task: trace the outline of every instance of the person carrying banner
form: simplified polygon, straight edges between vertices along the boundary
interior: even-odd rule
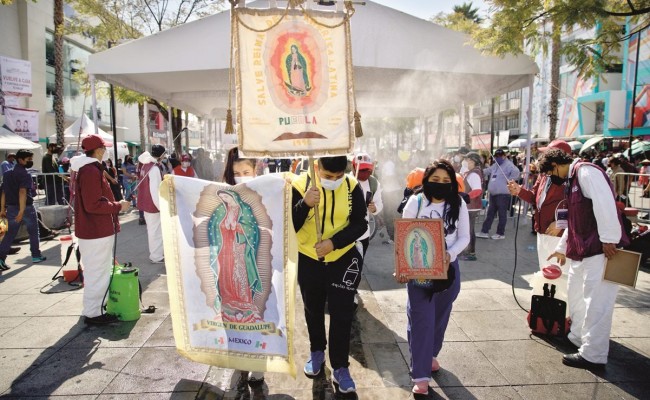
[[[74,204],[75,216],[75,230],[84,267],[84,286],[83,307],[84,323],[91,325],[101,325],[113,323],[119,321],[116,316],[103,313],[103,304],[110,281],[111,273],[113,249],[115,236],[120,229],[118,213],[128,210],[131,203],[125,200],[116,201],[111,188],[104,174],[105,168],[101,161],[109,144],[103,141],[102,137],[95,135],[89,135],[83,139],[81,144],[85,154],[73,157],[71,161],[71,170],[76,172]]]
[[[233,185],[240,183],[248,182],[256,176],[255,171],[256,159],[251,159],[239,158],[238,148],[234,147],[228,151],[226,165],[225,163],[224,171],[223,182]],[[264,373],[259,371],[238,371],[241,377],[246,380],[247,384],[252,388],[260,387],[264,381]],[[233,257],[232,252],[226,256],[231,258]]]
[[[224,168],[223,182],[233,185],[241,183],[245,183],[257,176],[256,171],[256,159],[239,158],[239,154],[238,147],[234,147],[228,151],[226,164]]]
[[[568,303],[572,324],[568,338],[578,349],[577,353],[563,355],[563,364],[576,368],[593,369],[603,369],[608,361],[609,341],[614,307],[618,290],[618,285],[602,280],[607,260],[617,253],[617,244],[625,245],[630,242],[622,227],[622,222],[616,207],[613,187],[603,170],[590,163],[572,159],[569,155],[558,149],[550,149],[544,153],[540,161],[540,172],[551,176],[552,179],[568,180],[568,226],[554,252],[548,259],[556,258],[562,266],[569,258],[570,264],[568,276]]]
[[[137,159],[143,165],[139,172],[139,180],[140,182],[137,193],[137,203],[138,209],[144,212],[144,217],[146,222],[148,239],[149,255],[150,261],[155,264],[160,264],[164,263],[164,258],[162,232],[160,218],[158,189],[161,182],[163,174],[159,163],[165,152],[165,147],[161,145],[153,145],[151,153],[147,152],[142,153]]]
[[[0,197],[0,217],[8,219],[8,229],[0,244],[0,271],[11,269],[6,263],[6,257],[22,223],[25,223],[29,235],[32,263],[39,263],[45,261],[46,257],[42,256],[39,245],[39,232],[36,211],[33,205],[34,190],[32,177],[26,170],[33,167],[33,152],[29,150],[19,150],[16,155],[17,163],[12,170],[8,171],[3,177],[2,190]]]
[[[355,308],[354,295],[360,281],[363,263],[360,246],[355,245],[367,228],[366,214],[367,210],[362,190],[355,178],[345,174],[348,159],[344,156],[319,158],[316,183],[306,172],[292,181],[292,219],[299,241],[298,282],[302,296],[309,336],[311,355],[304,368],[305,375],[311,378],[320,374],[324,367],[327,338],[325,330],[325,305],[327,301],[330,318],[329,339],[329,356],[333,374],[333,380],[338,386],[340,392],[347,393],[357,391],[349,370],[350,331]],[[318,205],[320,228],[323,240],[319,240],[314,211],[314,205]]]

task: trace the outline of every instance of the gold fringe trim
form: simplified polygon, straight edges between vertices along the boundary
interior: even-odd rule
[[[226,120],[226,124],[224,132],[226,134],[235,134],[234,129],[231,108],[227,110]]]

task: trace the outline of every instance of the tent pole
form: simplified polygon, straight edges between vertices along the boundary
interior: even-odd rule
[[[149,124],[149,106],[148,108],[149,102],[145,100],[144,104],[144,108],[145,128],[144,126],[145,131],[144,140],[142,144],[141,142],[140,154],[146,151],[149,151],[150,149],[148,145],[150,141],[149,137],[150,133]]]
[[[525,158],[524,173],[524,183],[525,185],[530,175],[531,154],[532,136],[532,126],[531,122],[533,101],[534,75],[531,75],[529,79],[528,96],[528,109],[526,110],[527,128],[527,141]],[[528,212],[529,204],[528,202],[524,202],[524,216],[526,216]],[[524,225],[526,225],[528,221],[525,217],[524,220]]]
[[[91,95],[92,105],[92,116],[95,127],[95,134],[98,135],[98,122],[97,103],[96,94],[95,77],[92,73],[90,76]]]
[[[172,115],[171,106],[168,105],[167,108],[168,119],[167,140],[167,151],[169,155],[170,149],[171,151],[173,137],[172,124]]]

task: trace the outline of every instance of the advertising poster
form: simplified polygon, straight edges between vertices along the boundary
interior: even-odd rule
[[[0,56],[0,83],[2,92],[6,95],[15,96],[32,96],[31,67],[31,62],[29,61]]]
[[[39,114],[37,110],[9,107],[4,107],[5,117],[5,125],[15,133],[23,137],[24,138],[37,143],[39,139]]]

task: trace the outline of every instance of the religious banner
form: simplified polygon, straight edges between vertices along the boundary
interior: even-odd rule
[[[15,133],[30,141],[37,142],[39,141],[39,112],[35,110],[11,107],[4,107],[5,117],[5,125]]]
[[[248,156],[268,156],[323,155],[344,154],[352,151],[354,144],[354,102],[349,21],[349,14],[309,10],[257,9],[235,8],[234,46],[238,135],[241,151]]]
[[[176,346],[180,354],[192,360],[205,364],[248,371],[268,371],[295,374],[293,344],[297,245],[291,219],[291,188],[280,175],[262,176],[244,184],[234,186],[167,174],[160,188],[161,218],[173,330]]]
[[[16,96],[32,96],[31,69],[31,62],[29,61],[0,56],[0,88],[5,95]]]

